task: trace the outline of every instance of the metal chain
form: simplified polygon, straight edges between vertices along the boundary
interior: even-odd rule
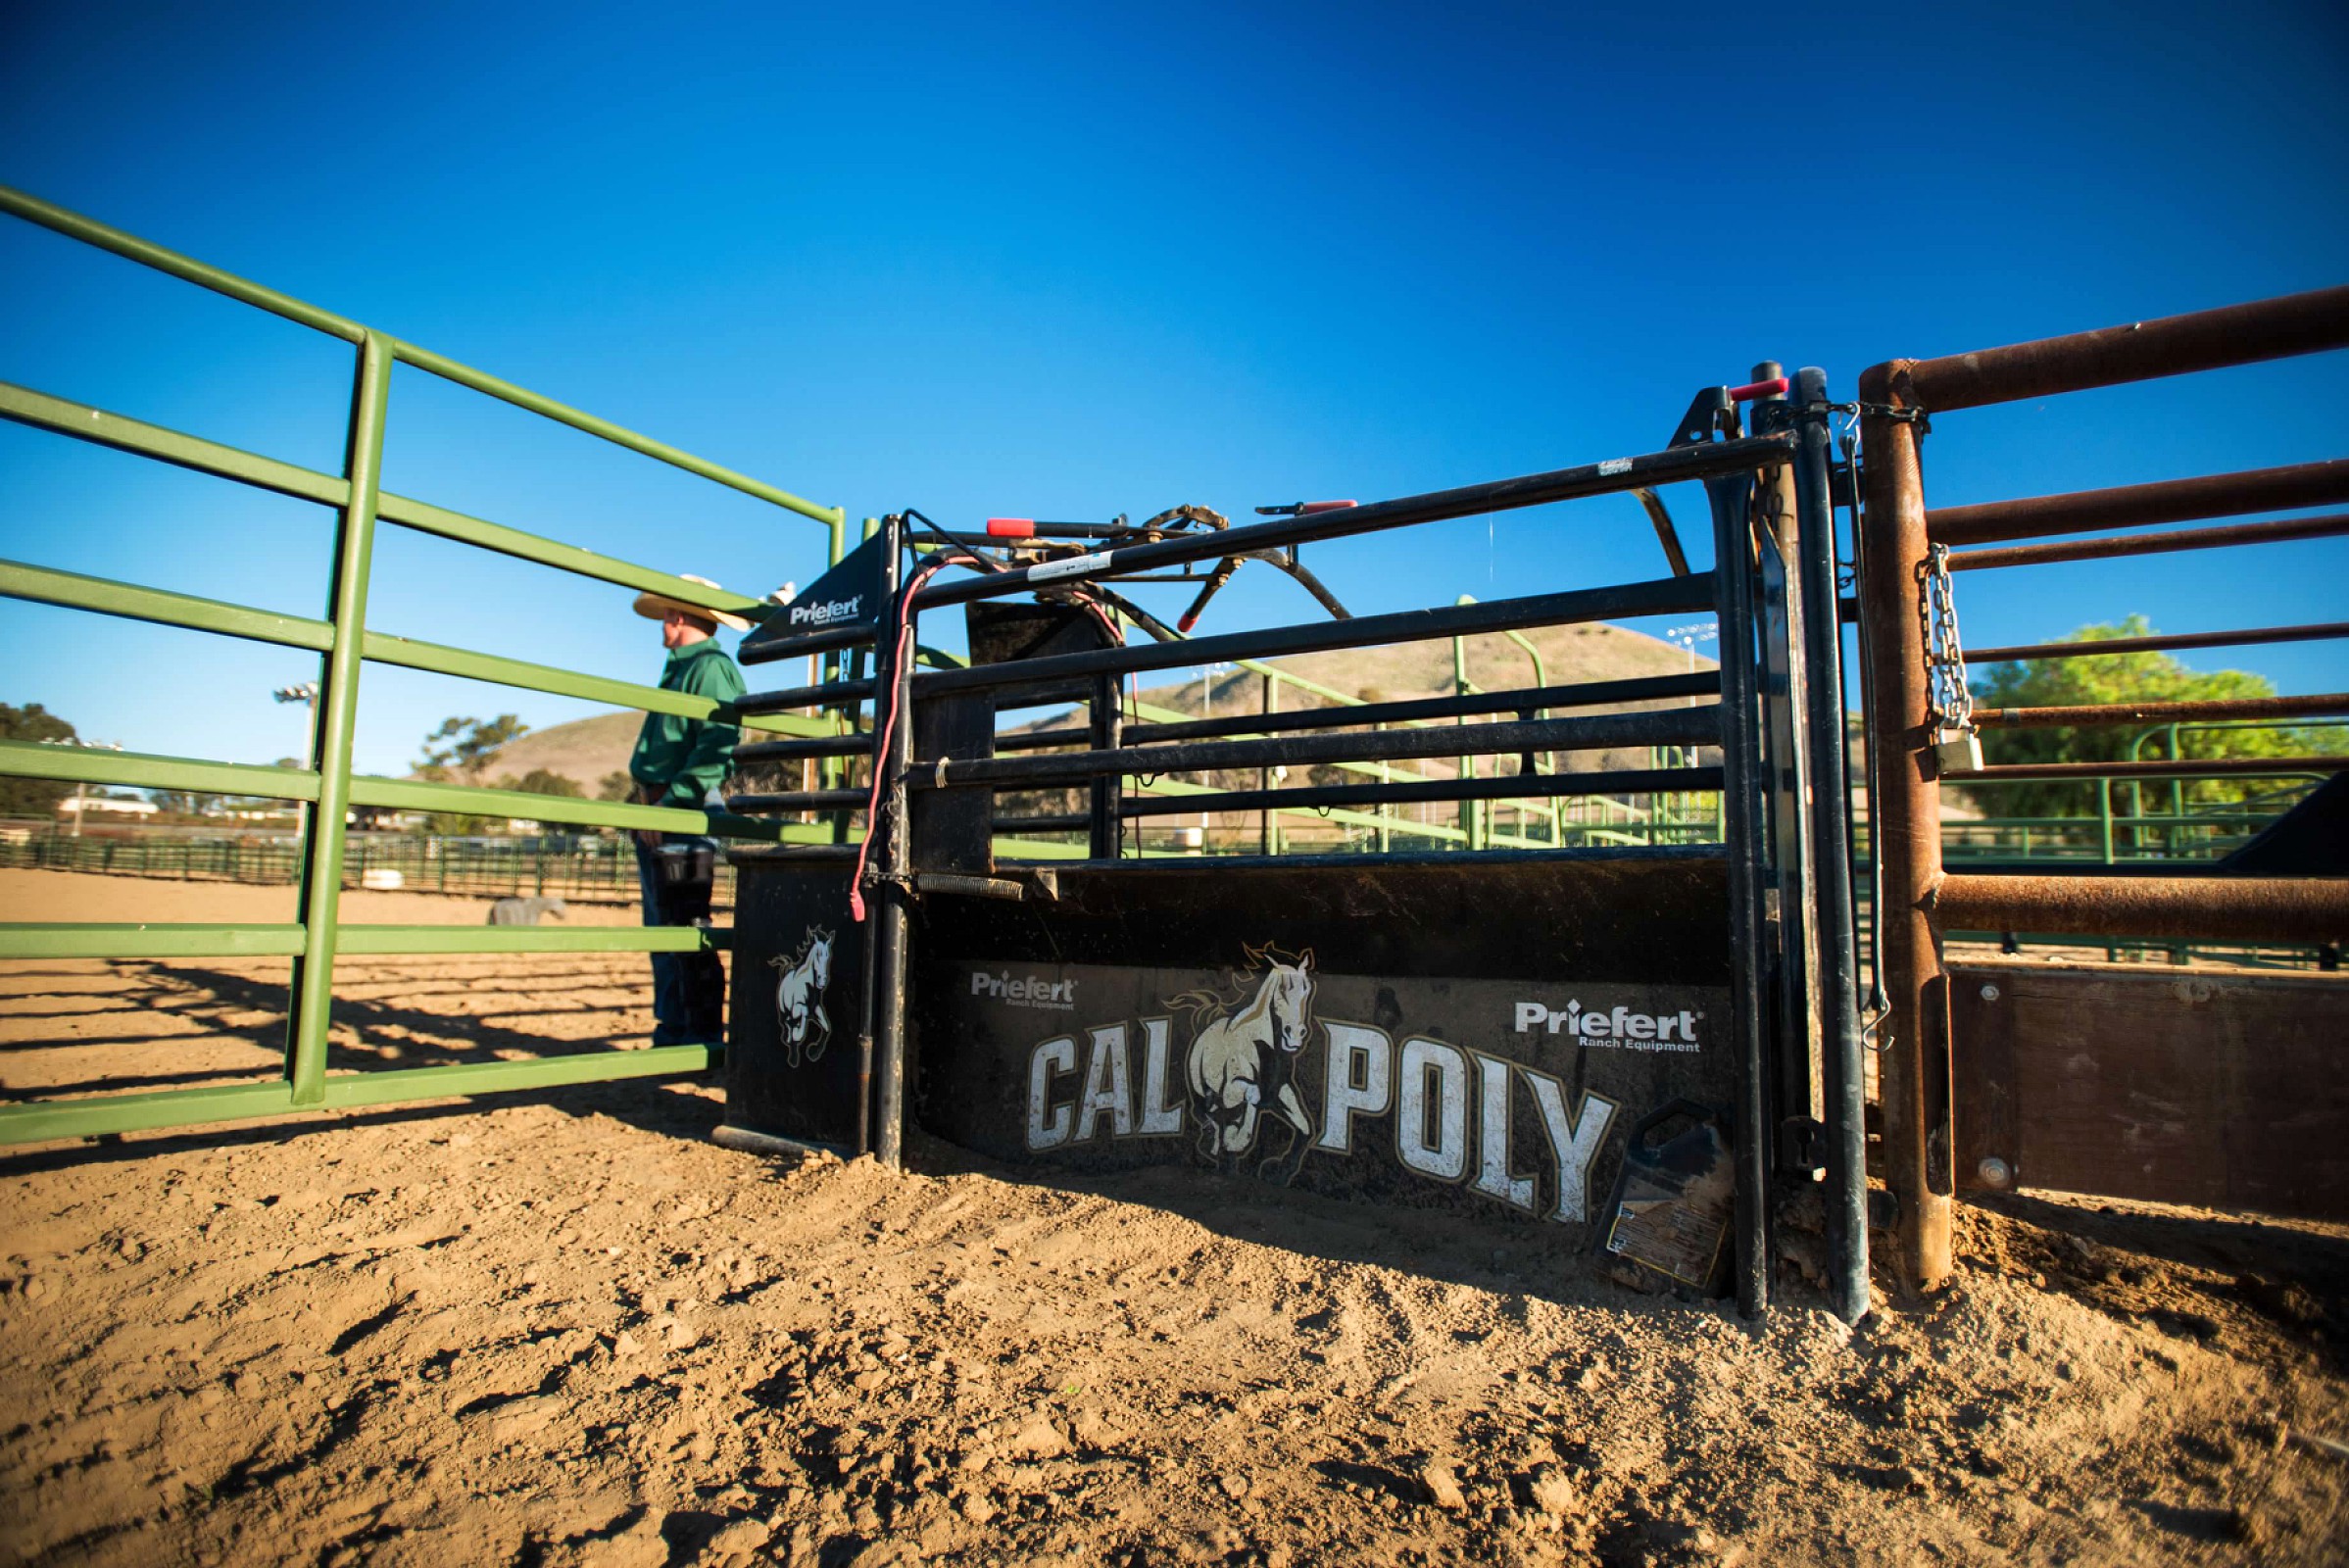
[[[1973,704],[1954,604],[1954,592],[1947,564],[1950,552],[1946,544],[1932,544],[1925,573],[1925,591],[1920,604],[1930,679],[1929,708],[1938,726],[1953,730],[1972,730]]]

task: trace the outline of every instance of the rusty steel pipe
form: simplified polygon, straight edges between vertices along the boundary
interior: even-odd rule
[[[1894,363],[1887,386],[1902,406],[1920,406],[1933,413],[1996,404],[2272,360],[2349,346],[2349,284],[2206,311],[1928,360]]]
[[[2349,513],[2197,529],[1954,552],[1947,560],[1949,570],[1972,570],[2105,559],[2328,537],[2349,533]]]
[[[2031,708],[1976,708],[1973,714],[1978,727],[1989,728],[2079,727],[2136,723],[2299,717],[2349,713],[2349,693],[2251,699],[2189,701]]]
[[[2349,460],[2330,460],[2301,465],[1933,510],[1928,515],[1929,534],[1935,543],[1958,546],[2176,522],[2336,504],[2349,501]]]
[[[2010,662],[2093,657],[2113,655],[2349,638],[2349,621],[2307,625],[2184,634],[2160,634],[2141,637],[2083,640],[2031,645],[2018,645],[1967,651],[1968,662],[1982,664]]]
[[[1888,1009],[1880,1027],[1885,1183],[1896,1203],[1894,1254],[1900,1274],[1911,1289],[1937,1291],[1951,1276],[1952,1204],[1949,1051],[1944,978],[1928,902],[1941,880],[1940,795],[1930,724],[1928,673],[1919,602],[1929,547],[1916,426],[1884,413],[1863,416],[1865,527],[1868,531],[1859,594],[1868,629],[1868,703],[1879,764],[1870,813],[1883,898],[1875,915],[1875,942]],[[1862,374],[1858,396],[1867,405],[1910,407],[1896,366],[1880,366]]]
[[[1932,910],[1940,929],[2321,944],[2349,938],[2349,878],[2161,877],[1960,874],[1944,878]]]
[[[1952,781],[1966,783],[2033,780],[2184,778],[2238,776],[2263,777],[2307,774],[2324,775],[2349,768],[2349,757],[2285,756],[2265,758],[2187,759],[2118,761],[2081,761],[1994,764],[1949,776]]]

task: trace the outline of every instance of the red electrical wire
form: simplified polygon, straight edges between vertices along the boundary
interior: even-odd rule
[[[895,602],[891,618],[897,632],[895,640],[896,658],[891,666],[892,684],[886,715],[881,727],[867,808],[867,828],[856,855],[848,898],[854,922],[862,924],[866,911],[860,888],[870,848],[880,829],[879,802],[899,716],[895,678],[911,653],[912,627],[909,613],[912,597],[925,578],[948,564],[948,557],[934,557],[917,567]]]

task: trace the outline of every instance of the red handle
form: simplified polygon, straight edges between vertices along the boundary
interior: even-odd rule
[[[1733,402],[1745,402],[1761,397],[1786,394],[1790,387],[1789,378],[1780,377],[1770,380],[1752,383],[1728,389],[1728,395]]]
[[[995,538],[1029,538],[1035,535],[1034,519],[1011,517],[992,517],[987,519],[986,528],[987,536]]]
[[[1356,506],[1357,502],[1353,500],[1329,500],[1303,503],[1299,509],[1299,514],[1309,514],[1331,511],[1350,509]]]

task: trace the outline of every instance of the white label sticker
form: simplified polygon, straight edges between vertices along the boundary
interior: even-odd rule
[[[1632,466],[1632,460],[1628,458],[1619,458],[1600,462],[1597,466],[1597,472],[1602,476],[1610,476],[1628,471]]]
[[[1028,581],[1047,581],[1069,576],[1085,574],[1107,567],[1114,553],[1105,551],[1039,564],[1029,569]]]

